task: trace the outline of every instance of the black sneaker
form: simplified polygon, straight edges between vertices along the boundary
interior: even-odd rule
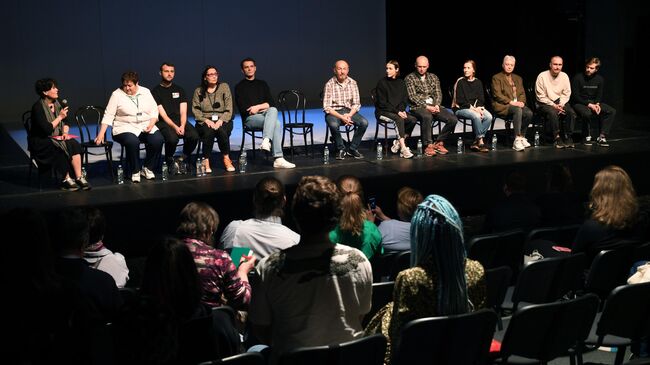
[[[61,190],[70,191],[75,191],[79,190],[79,187],[75,181],[70,178],[68,178],[62,182],[61,185]]]
[[[608,147],[610,146],[605,137],[598,137],[597,142],[598,145],[602,147]]]
[[[82,177],[76,180],[76,182],[77,186],[81,188],[83,190],[90,190],[91,188],[90,184],[87,182],[86,178]]]
[[[586,138],[585,136],[585,139],[583,143],[584,145],[589,146],[593,145],[593,139],[592,141],[591,136],[587,136]]]
[[[347,153],[351,156],[356,159],[362,159],[365,157],[357,150],[353,149],[349,149]]]
[[[346,155],[347,154],[345,150],[341,149],[343,150],[339,150],[336,154],[336,160],[344,160]]]
[[[575,145],[573,141],[572,137],[569,136],[565,138],[566,142],[565,143],[565,147],[568,148],[575,148]]]
[[[562,149],[566,148],[566,146],[562,140],[559,137],[555,139],[553,144],[556,149]]]

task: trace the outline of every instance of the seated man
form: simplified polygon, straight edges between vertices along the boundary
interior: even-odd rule
[[[599,146],[608,147],[609,145],[606,138],[611,128],[615,118],[616,110],[612,107],[602,102],[603,95],[604,81],[603,77],[597,74],[601,63],[600,58],[593,57],[586,61],[584,73],[579,73],[574,76],[572,83],[571,103],[576,113],[587,123],[586,128],[588,132],[585,144],[591,144],[591,131],[592,127],[589,122],[593,117],[599,122],[599,128],[598,137],[596,141]]]
[[[235,87],[235,99],[243,122],[246,127],[253,129],[262,129],[263,133],[263,139],[260,149],[271,152],[274,158],[273,168],[294,168],[296,165],[284,159],[282,148],[282,139],[283,129],[281,123],[278,118],[278,112],[274,105],[274,99],[266,82],[255,78],[256,74],[256,62],[251,58],[247,58],[241,61],[241,68],[245,78],[238,83]]]
[[[327,235],[337,222],[341,196],[336,186],[330,179],[320,176],[304,176],[299,183],[292,204],[292,213],[301,235],[299,244],[274,253],[258,263],[259,281],[254,287],[255,294],[252,298],[249,313],[255,334],[265,344],[271,346],[271,361],[291,349],[303,346],[330,345],[352,340],[362,335],[361,319],[371,308],[372,276],[371,265],[361,251],[341,244],[332,244]]]
[[[281,181],[274,177],[265,177],[258,182],[255,188],[253,200],[255,218],[233,221],[227,225],[223,232],[220,240],[225,250],[234,247],[246,247],[252,249],[255,256],[261,259],[277,251],[296,245],[301,236],[282,224],[283,211],[286,201],[284,186]]]
[[[344,159],[346,155],[352,156],[356,159],[362,159],[363,155],[357,150],[360,144],[363,136],[368,126],[368,122],[362,115],[358,113],[361,107],[358,85],[352,78],[348,77],[349,67],[348,63],[344,60],[338,60],[335,64],[333,71],[335,75],[325,84],[323,96],[323,108],[326,115],[326,121],[335,142],[337,151],[336,159],[340,160]],[[341,123],[348,125],[356,125],[356,129],[347,151],[338,128]]]

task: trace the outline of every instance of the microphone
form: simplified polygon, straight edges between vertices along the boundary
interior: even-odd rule
[[[67,99],[62,99],[60,102],[60,103],[62,107],[63,108],[68,107],[68,103]]]

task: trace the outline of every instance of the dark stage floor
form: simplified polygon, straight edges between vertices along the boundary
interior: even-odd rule
[[[251,212],[252,188],[260,178],[271,173],[286,184],[289,198],[301,176],[319,174],[335,179],[344,174],[352,174],[361,178],[367,196],[376,196],[377,202],[389,216],[394,213],[396,191],[406,184],[427,194],[434,193],[447,197],[463,216],[480,215],[502,196],[503,175],[516,168],[528,177],[528,190],[532,193],[542,193],[545,187],[545,169],[553,164],[564,163],[573,171],[576,189],[580,192],[588,193],[595,173],[608,164],[619,164],[629,172],[640,195],[650,193],[646,161],[650,148],[650,133],[618,129],[610,139],[611,148],[578,145],[575,149],[557,150],[547,145],[517,153],[508,146],[500,144],[498,150],[487,153],[467,153],[406,160],[391,154],[380,161],[376,160],[370,140],[363,143],[361,150],[366,159],[337,161],[332,157],[329,165],[322,165],[322,144],[316,146],[316,157],[296,156],[293,160],[298,167],[290,170],[273,170],[271,159],[258,152],[254,160],[249,150],[248,170],[245,174],[223,172],[218,153],[213,154],[213,175],[208,177],[174,176],[167,181],[145,181],[134,185],[127,181],[123,186],[112,183],[104,161],[94,162],[88,169],[89,180],[94,189],[86,192],[62,192],[53,185],[45,183],[43,189],[39,191],[34,170],[31,183],[28,179],[28,158],[7,132],[0,128],[0,210],[5,211],[15,207],[35,207],[47,211],[54,211],[67,206],[96,206],[101,208],[108,217],[112,237],[107,237],[107,241],[115,243],[117,251],[139,254],[158,233],[173,233],[177,214],[186,203],[193,200],[201,200],[212,204],[221,215],[221,229],[229,220],[249,217]],[[284,221],[291,227],[291,218],[287,217]]]

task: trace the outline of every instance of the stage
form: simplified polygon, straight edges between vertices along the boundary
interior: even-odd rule
[[[127,180],[123,186],[112,183],[104,157],[94,159],[88,168],[89,180],[93,187],[91,191],[63,192],[51,183],[44,182],[43,188],[39,190],[34,169],[31,183],[28,179],[29,160],[25,151],[24,135],[17,128],[0,128],[0,211],[6,211],[15,207],[34,207],[50,212],[69,206],[98,206],[107,215],[109,227],[106,241],[116,250],[128,255],[143,255],[155,236],[174,232],[178,213],[187,202],[197,200],[209,202],[218,212],[221,220],[220,231],[230,220],[250,218],[252,207],[252,189],[261,177],[272,175],[285,182],[289,204],[297,182],[305,175],[323,175],[335,179],[344,174],[359,176],[364,185],[366,197],[374,196],[387,215],[395,217],[395,194],[401,186],[411,186],[426,194],[436,193],[448,198],[464,217],[479,216],[502,196],[503,176],[514,169],[524,173],[528,180],[528,191],[533,194],[544,192],[546,167],[559,163],[567,165],[572,171],[576,190],[586,195],[598,170],[610,164],[618,164],[628,171],[639,195],[650,194],[646,157],[650,151],[650,133],[617,128],[611,135],[609,148],[577,144],[575,149],[556,150],[551,144],[518,152],[512,150],[509,138],[504,134],[503,125],[497,123],[495,130],[500,140],[497,150],[486,153],[468,152],[457,155],[454,144],[457,134],[447,144],[450,154],[406,160],[389,152],[382,160],[377,160],[373,141],[375,126],[371,110],[363,111],[370,123],[360,150],[365,155],[364,159],[335,160],[333,150],[328,166],[322,163],[324,127],[321,114],[314,114],[315,132],[315,157],[305,156],[303,148],[292,160],[287,147],[285,157],[297,165],[296,169],[282,170],[272,168],[272,159],[258,150],[254,159],[249,149],[248,171],[229,173],[223,170],[220,153],[215,148],[212,159],[213,175],[204,177],[185,175],[170,176],[169,181],[161,181],[158,173],[156,180],[133,184]],[[235,129],[231,136],[232,160],[236,160],[241,139],[241,129]],[[283,219],[288,226],[294,227],[290,216]],[[471,134],[465,134],[465,144],[471,143]],[[416,138],[407,142],[415,151]],[[115,162],[120,154],[116,147]],[[249,137],[246,148],[251,149]]]

